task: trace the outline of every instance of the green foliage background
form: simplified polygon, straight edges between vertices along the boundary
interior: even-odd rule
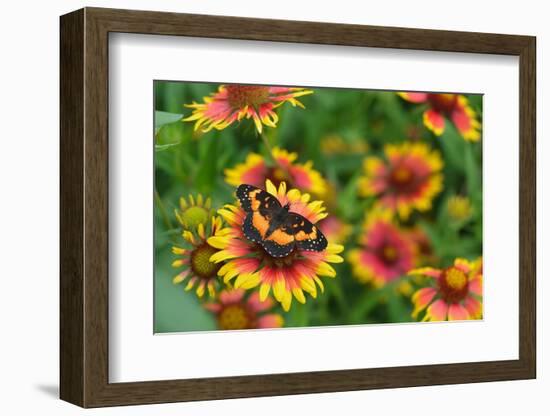
[[[357,196],[357,182],[364,156],[380,155],[384,144],[415,140],[424,141],[440,151],[444,159],[444,191],[435,199],[433,210],[423,214],[414,213],[408,223],[422,228],[430,238],[436,261],[435,267],[449,265],[455,257],[478,258],[482,252],[482,144],[465,141],[448,121],[443,135],[437,138],[422,125],[423,106],[407,103],[393,92],[321,88],[314,88],[315,94],[300,98],[306,107],[305,111],[286,104],[277,109],[280,119],[277,128],[264,128],[270,142],[287,150],[298,152],[298,162],[313,161],[314,168],[336,186],[337,202],[335,212],[328,212],[355,226],[353,234],[344,244],[347,250],[354,245],[365,212],[373,202]],[[173,285],[171,279],[178,272],[170,266],[174,258],[170,247],[181,238],[173,213],[180,196],[200,193],[211,197],[215,208],[233,201],[234,188],[224,182],[224,170],[244,161],[249,152],[266,154],[266,150],[249,119],[223,130],[200,135],[193,132],[193,124],[180,120],[191,113],[182,104],[202,101],[203,97],[217,90],[218,84],[172,82],[155,82],[155,217],[155,332],[172,332],[217,329],[214,317],[202,307],[194,292],[185,292],[182,285]],[[294,301],[289,312],[285,313],[278,307],[288,327],[397,322],[411,321],[411,299],[398,293],[397,286],[405,277],[380,289],[359,283],[352,276],[349,263],[336,264],[337,275],[336,279],[323,279],[326,291],[313,300],[309,295],[305,306]],[[450,221],[445,206],[447,199],[454,194],[468,195],[472,203],[473,213],[470,219],[458,223]],[[322,152],[321,139],[332,135],[339,136],[345,143],[366,142],[369,149],[364,153],[326,154]],[[479,95],[467,95],[470,103],[481,119],[483,98]]]

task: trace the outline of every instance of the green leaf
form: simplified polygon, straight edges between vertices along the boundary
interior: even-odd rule
[[[166,126],[172,125],[181,121],[183,115],[179,114],[160,111],[155,111],[155,135],[158,135],[161,130]]]
[[[156,145],[155,146],[155,151],[158,152],[166,150],[170,148],[178,145],[180,143],[168,143],[170,144]]]
[[[183,118],[183,114],[178,114],[161,111],[155,111],[155,130],[157,131],[162,127],[167,124],[170,124],[179,121]]]

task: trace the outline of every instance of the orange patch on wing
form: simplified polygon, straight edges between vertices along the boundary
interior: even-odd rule
[[[317,237],[317,230],[315,227],[310,234],[303,232],[305,231],[300,231],[297,233],[296,233],[294,237],[295,237],[296,241],[300,241],[309,240],[307,239],[315,240]]]
[[[252,218],[252,223],[254,227],[259,232],[261,237],[264,239],[270,224],[268,220],[264,217],[258,212],[254,212]]]
[[[272,241],[280,245],[284,245],[291,244],[294,240],[294,236],[285,232],[280,229],[276,229],[266,240],[267,241]]]
[[[250,200],[252,210],[254,211],[258,210],[261,203],[256,197],[262,190],[261,189],[257,189],[250,192],[249,192],[248,196]]]

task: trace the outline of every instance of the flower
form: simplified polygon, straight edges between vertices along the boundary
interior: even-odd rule
[[[343,243],[349,237],[352,232],[352,225],[345,223],[337,217],[332,215],[320,221],[317,225],[326,238],[334,242],[339,243]]]
[[[386,145],[384,149],[385,160],[377,157],[369,157],[365,159],[363,164],[364,176],[361,176],[358,183],[360,195],[365,197],[370,196],[379,196],[379,203],[385,207],[397,213],[404,219],[408,218],[413,209],[421,211],[430,210],[433,198],[442,191],[443,183],[443,177],[441,173],[443,162],[439,152],[431,149],[424,143],[412,143],[406,142],[399,145]]]
[[[241,207],[229,204],[217,212],[231,226],[224,231],[225,235],[208,238],[209,244],[220,250],[210,258],[212,262],[226,262],[217,272],[227,283],[234,279],[234,288],[260,286],[260,299],[265,301],[272,288],[275,299],[282,304],[284,310],[289,311],[293,297],[302,304],[306,302],[304,291],[310,294],[314,299],[317,295],[317,285],[323,291],[324,287],[320,277],[336,277],[336,270],[328,263],[339,263],[344,260],[337,254],[343,251],[343,246],[329,243],[326,249],[320,252],[295,249],[285,257],[272,257],[258,244],[252,242],[245,237],[242,228],[246,214]],[[286,182],[280,182],[278,189],[270,180],[266,180],[265,189],[279,200],[281,205],[290,204],[290,211],[302,215],[314,224],[327,216],[322,201],[310,201],[310,194],[302,194],[296,189],[292,189],[287,192]]]
[[[213,215],[213,211],[211,207],[211,199],[209,198],[204,199],[202,195],[198,194],[196,198],[192,195],[189,195],[188,201],[182,196],[179,201],[180,204],[179,209],[175,209],[175,215],[178,221],[183,228],[189,230],[195,228],[200,224],[206,225]]]
[[[253,329],[258,328],[275,328],[282,327],[284,322],[283,318],[280,314],[274,313],[265,313],[274,307],[272,299],[268,298],[263,301],[259,299],[259,294],[257,291],[253,292],[246,298],[244,289],[230,289],[221,291],[215,302],[204,304],[204,307],[216,315],[218,327],[223,330]]]
[[[455,221],[460,222],[464,221],[470,218],[472,214],[473,209],[470,201],[468,197],[458,195],[454,195],[448,198],[446,208],[447,208],[447,212],[450,218]]]
[[[183,231],[182,236],[186,242],[188,247],[183,248],[178,246],[172,246],[172,252],[179,257],[171,265],[176,268],[185,267],[173,279],[173,284],[178,284],[188,280],[185,290],[188,291],[192,289],[196,286],[196,296],[203,297],[206,288],[211,298],[215,295],[216,289],[220,282],[217,273],[223,265],[210,261],[211,256],[219,251],[207,242],[207,239],[212,236],[221,236],[225,234],[223,227],[222,221],[220,217],[212,217],[210,227],[206,228],[202,222],[198,224],[196,230],[196,234],[188,230]]]
[[[413,276],[418,275],[432,278],[432,285],[420,289],[413,294],[412,301],[414,305],[413,318],[417,318],[418,314],[426,309],[423,321],[461,320],[480,319],[482,315],[482,258],[472,262],[458,257],[452,266],[442,269],[427,267],[411,270],[408,274]]]
[[[249,153],[244,163],[238,164],[234,168],[225,170],[226,182],[231,185],[238,186],[244,183],[259,187],[262,187],[267,178],[277,186],[283,181],[287,183],[289,187],[294,187],[304,191],[313,193],[317,195],[322,195],[326,192],[327,184],[319,172],[313,169],[311,160],[303,164],[296,163],[297,153],[291,152],[274,146],[272,153],[275,164],[273,165],[269,163],[261,155],[254,153]]]
[[[261,134],[263,126],[276,127],[278,116],[274,109],[286,102],[295,107],[306,108],[297,98],[305,95],[312,94],[314,91],[303,88],[298,88],[267,86],[258,86],[234,84],[232,85],[220,85],[218,91],[204,98],[204,103],[193,103],[185,106],[193,109],[193,113],[182,121],[195,121],[194,129],[197,130],[202,127],[203,132],[207,132],[213,129],[222,130],[234,123],[240,121],[244,118],[253,120],[257,131]]]
[[[453,94],[420,93],[404,92],[400,92],[399,95],[406,100],[413,103],[426,103],[428,106],[423,115],[423,121],[425,126],[439,137],[444,132],[445,126],[445,119],[450,119],[464,139],[468,141],[476,142],[480,140],[481,135],[480,131],[481,125],[476,116],[475,112],[470,106],[468,100],[464,95]]]
[[[380,287],[404,275],[415,266],[416,258],[415,245],[406,232],[393,223],[391,211],[383,209],[376,209],[366,215],[361,234],[358,239],[359,247],[349,251],[347,257],[352,266],[352,273],[362,283],[372,282],[375,286]]]

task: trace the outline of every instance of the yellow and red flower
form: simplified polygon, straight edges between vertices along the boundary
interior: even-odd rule
[[[328,240],[332,241],[336,243],[341,243],[345,242],[352,232],[352,226],[344,222],[335,215],[331,215],[320,221],[317,225],[318,227]]]
[[[259,86],[234,84],[232,85],[220,85],[218,91],[204,98],[204,103],[193,103],[185,106],[193,109],[193,113],[182,121],[195,121],[195,130],[201,128],[205,132],[215,129],[222,130],[236,122],[246,119],[253,119],[257,132],[262,133],[263,126],[276,127],[278,120],[278,114],[273,110],[288,101],[294,107],[306,108],[297,98],[305,95],[312,94],[314,91],[303,88],[299,88],[268,86]]]
[[[276,300],[281,303],[285,312],[290,309],[293,297],[300,303],[306,303],[305,292],[316,298],[318,285],[322,292],[324,287],[320,277],[336,277],[336,270],[328,263],[339,263],[344,260],[337,254],[343,251],[343,246],[329,243],[326,249],[320,252],[305,251],[295,248],[287,257],[272,257],[258,244],[252,242],[245,237],[242,228],[246,214],[240,206],[226,205],[219,213],[231,227],[224,229],[224,235],[209,238],[207,243],[219,250],[210,258],[214,263],[225,262],[218,272],[218,276],[223,276],[224,282],[228,283],[234,279],[234,288],[249,288],[259,286],[260,299],[265,300],[272,289]],[[287,190],[285,182],[280,182],[278,189],[270,180],[266,180],[265,189],[279,200],[281,205],[290,204],[290,211],[302,215],[314,224],[327,216],[322,201],[310,201],[310,194],[303,194],[296,189]]]
[[[259,293],[256,290],[247,296],[243,289],[229,289],[221,291],[215,302],[204,304],[204,307],[216,315],[218,329],[227,330],[253,329],[262,328],[278,328],[283,326],[284,321],[282,315],[275,313],[267,313],[274,307],[274,303],[269,297],[262,301],[259,297]]]
[[[184,290],[188,291],[196,287],[196,293],[198,297],[203,297],[206,289],[212,298],[221,282],[217,275],[218,272],[222,266],[220,264],[210,261],[211,256],[217,253],[217,249],[208,243],[207,239],[213,236],[222,236],[226,234],[220,217],[212,217],[208,227],[201,223],[196,226],[196,232],[184,230],[182,236],[186,243],[184,247],[172,246],[172,252],[179,257],[173,261],[172,266],[176,268],[185,268],[173,278],[173,284],[178,284],[188,280]]]
[[[416,252],[414,243],[410,238],[407,232],[396,225],[392,220],[391,212],[383,209],[376,209],[366,216],[358,242],[360,246],[349,251],[347,257],[352,266],[352,273],[361,283],[372,283],[376,286],[380,287],[406,274],[416,263]]]
[[[472,262],[458,257],[452,266],[442,269],[427,267],[411,270],[408,274],[413,276],[418,275],[432,278],[432,285],[420,289],[411,297],[414,305],[413,318],[417,318],[420,312],[426,309],[423,321],[463,320],[480,319],[482,315],[482,258]]]
[[[284,180],[290,188],[298,188],[299,190],[313,193],[317,195],[323,195],[326,191],[327,185],[320,173],[313,168],[313,163],[309,161],[303,164],[296,162],[298,156],[297,153],[274,147],[272,151],[272,155],[275,165],[270,164],[260,154],[254,153],[248,154],[244,163],[238,164],[234,168],[225,170],[225,179],[227,183],[234,186],[238,186],[244,183],[262,188],[267,178],[277,186]]]
[[[463,95],[455,94],[400,92],[399,95],[406,100],[413,103],[426,103],[428,106],[423,115],[423,121],[426,127],[439,137],[445,131],[445,120],[447,119],[451,121],[465,140],[475,142],[480,140],[481,135],[480,131],[481,125],[474,111],[469,104],[468,99]]]
[[[406,219],[413,209],[421,211],[429,210],[435,196],[440,193],[443,187],[443,177],[442,173],[443,163],[440,153],[435,150],[431,150],[426,144],[405,142],[399,145],[386,145],[384,149],[385,159],[374,157],[365,158],[363,165],[364,175],[359,178],[359,194],[365,197],[378,195],[380,205],[398,213],[400,217]]]

